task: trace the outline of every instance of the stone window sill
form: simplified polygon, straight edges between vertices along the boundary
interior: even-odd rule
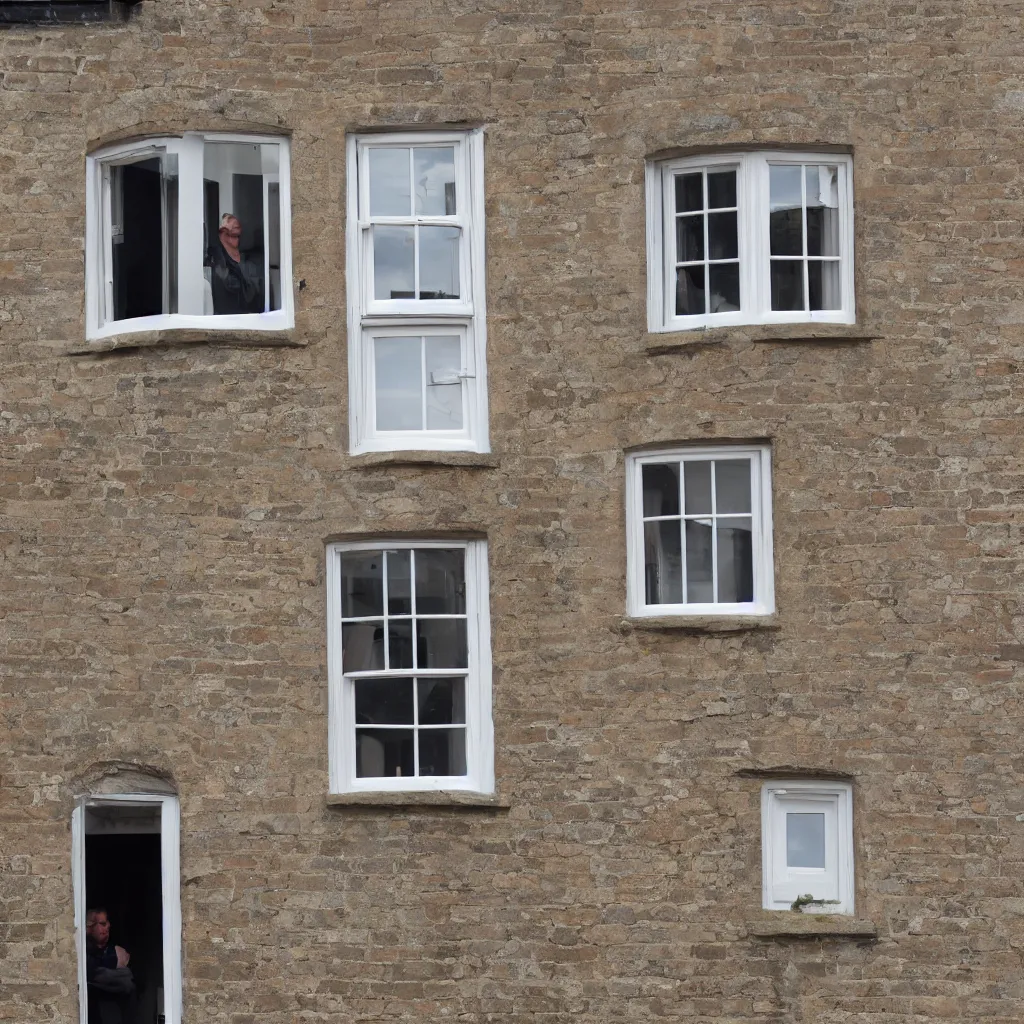
[[[644,353],[652,356],[686,352],[701,348],[737,342],[756,343],[804,343],[849,344],[864,343],[879,339],[881,335],[878,330],[863,324],[798,323],[794,324],[705,328],[691,331],[646,334],[643,343]]]
[[[508,810],[511,805],[509,800],[496,794],[484,794],[457,790],[453,791],[392,792],[330,794],[325,798],[328,808],[375,808],[432,809],[443,808],[458,810]]]
[[[173,329],[146,331],[115,335],[73,346],[66,350],[66,355],[99,355],[110,352],[147,348],[173,347],[200,344],[257,348],[280,347],[297,348],[306,347],[309,341],[299,336],[294,328],[280,331],[256,331]]]
[[[620,632],[644,631],[694,633],[731,633],[761,630],[774,630],[779,628],[777,614],[764,615],[738,616],[704,616],[684,617],[678,616],[654,617],[635,616],[623,619],[620,625]]]
[[[761,939],[830,937],[860,939],[876,939],[878,934],[877,928],[873,921],[846,915],[810,914],[782,910],[766,912],[747,921],[749,936]]]
[[[372,452],[354,456],[350,468],[369,468],[381,466],[424,465],[487,469],[500,467],[500,458],[496,455],[488,453],[421,451],[390,451],[388,452]]]

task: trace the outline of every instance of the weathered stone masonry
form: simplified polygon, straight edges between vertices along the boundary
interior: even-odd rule
[[[145,0],[126,23],[0,29],[0,640],[0,1021],[21,1024],[78,1020],[69,828],[76,784],[101,761],[147,764],[172,777],[181,797],[185,1020],[224,1024],[330,1021],[966,1021],[1022,1019],[1024,792],[1019,680],[1024,647],[1018,526],[1024,492],[1021,458],[1024,44],[1017,5],[978,0],[679,3],[294,0]],[[485,124],[491,460],[449,465],[348,456],[344,252],[345,133],[368,127]],[[341,535],[486,531],[489,538],[498,808],[327,807],[324,539]],[[108,140],[187,129],[254,129],[291,134],[297,327],[285,345],[259,347],[215,337],[84,353],[84,154]],[[644,158],[654,153],[729,145],[849,146],[854,158],[858,330],[825,340],[805,332],[711,331],[699,346],[645,333]],[[727,632],[645,629],[625,619],[624,451],[642,444],[710,439],[771,439],[778,613],[772,628]],[[854,779],[857,918],[877,935],[770,936],[760,908],[760,784],[785,768]]]

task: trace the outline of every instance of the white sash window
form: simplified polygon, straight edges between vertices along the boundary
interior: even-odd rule
[[[353,453],[410,449],[488,451],[485,364],[483,189],[483,137],[481,131],[383,134],[352,137],[349,144],[348,254],[351,435]]]

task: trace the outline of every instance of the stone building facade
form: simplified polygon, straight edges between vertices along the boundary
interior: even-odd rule
[[[0,641],[0,1021],[22,1024],[79,1020],[77,913],[84,904],[71,820],[97,794],[160,793],[179,803],[182,1019],[219,1024],[412,1021],[1009,1022],[1024,1018],[1024,765],[1019,684],[1024,645],[1020,590],[1022,284],[1024,52],[1018,8],[992,0],[645,3],[558,0],[530,7],[501,0],[143,0],[127,19],[0,27]],[[456,451],[351,452],[350,350],[352,138],[383,131],[481,137],[485,288],[472,315],[486,328],[486,440]],[[494,792],[333,794],[329,775],[328,550],[340,541],[485,543]],[[266,332],[175,327],[89,338],[87,158],[133,139],[220,133],[286,140],[289,158],[292,326]],[[856,304],[852,322],[744,323],[695,331],[650,329],[647,215],[652,171],[695,154],[796,153],[850,166]],[[765,615],[643,616],[627,610],[626,462],[635,451],[760,444],[769,453],[773,600]],[[768,780],[840,783],[852,794],[854,914],[762,910],[762,792]]]

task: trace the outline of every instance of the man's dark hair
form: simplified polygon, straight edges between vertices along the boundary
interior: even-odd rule
[[[86,920],[91,915],[100,914],[100,913],[104,914],[109,918],[109,913],[106,907],[101,905],[91,907],[87,908],[86,915]]]

